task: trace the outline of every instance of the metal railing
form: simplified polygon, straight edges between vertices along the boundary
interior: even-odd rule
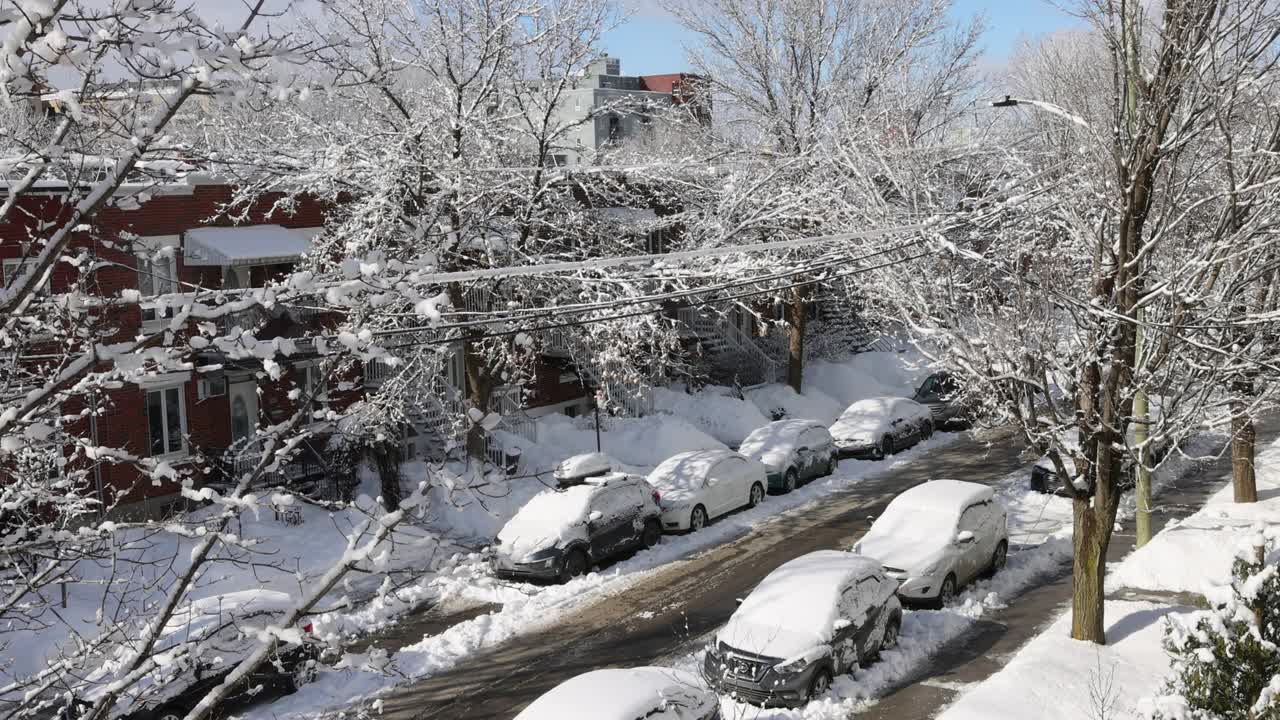
[[[723,363],[728,356],[733,356],[735,368],[740,371],[746,385],[759,385],[780,382],[783,376],[784,366],[761,348],[750,335],[724,317],[717,317],[706,314],[693,307],[682,307],[677,309],[677,319],[682,329],[682,336],[714,341],[703,346],[713,350],[711,361]]]

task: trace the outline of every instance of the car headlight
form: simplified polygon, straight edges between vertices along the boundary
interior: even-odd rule
[[[534,552],[527,557],[527,561],[531,562],[554,561],[559,554],[557,547],[552,546]]]
[[[804,658],[801,658],[778,664],[773,666],[773,670],[781,674],[796,674],[801,672],[809,666],[810,662]]]

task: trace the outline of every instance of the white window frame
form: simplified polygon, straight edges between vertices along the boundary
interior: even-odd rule
[[[314,409],[323,407],[327,408],[329,400],[327,378],[322,371],[322,366],[319,361],[309,361],[303,363],[299,363],[296,367],[301,376],[299,389],[303,394],[303,400],[308,399]],[[315,388],[317,384],[321,385],[319,391],[315,393]]]
[[[189,456],[189,447],[187,442],[188,426],[188,414],[186,404],[185,382],[178,383],[156,384],[149,383],[143,386],[144,396],[144,406],[147,417],[147,448],[153,458],[165,460],[181,459]],[[181,447],[177,450],[156,454],[153,449],[154,439],[151,435],[150,398],[151,393],[161,393],[161,410],[166,407],[163,394],[170,390],[176,390],[178,398],[180,443]],[[168,448],[170,444],[168,419],[164,418],[161,423],[162,441],[162,447]]]
[[[140,237],[136,239],[137,285],[144,300],[158,295],[178,292],[178,279],[177,256],[181,246],[181,239],[179,235],[156,236]],[[142,331],[148,334],[160,332],[168,325],[174,313],[173,308],[167,308],[162,312],[156,309],[142,309]],[[169,277],[163,281],[167,286],[163,292],[155,292],[155,283],[158,273],[154,268],[158,261],[154,259],[156,254],[169,248],[173,249],[162,259],[166,260]],[[152,290],[149,294],[145,291],[148,287]]]
[[[5,258],[3,261],[3,287],[9,287],[10,283],[21,273],[23,267],[36,264],[37,257],[29,257],[27,258]],[[46,296],[50,295],[50,288],[52,277],[50,281],[42,284],[35,290],[35,296]]]

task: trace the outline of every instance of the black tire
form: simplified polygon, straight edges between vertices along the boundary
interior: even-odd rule
[[[585,574],[588,568],[588,559],[585,553],[580,549],[575,549],[569,551],[563,558],[560,571],[558,577],[559,582],[565,583],[571,580],[575,577]]]
[[[749,495],[748,507],[755,508],[764,500],[765,492],[763,485],[757,482],[752,484]]]
[[[708,519],[705,508],[701,505],[696,505],[691,512],[690,521],[690,532],[696,532],[707,526]]]
[[[831,476],[838,470],[838,453],[834,452],[830,456],[827,468],[826,476]]]
[[[314,663],[304,657],[291,671],[288,676],[288,683],[292,690],[296,691],[315,680],[318,673]]]
[[[896,450],[892,436],[886,435],[882,440],[880,446],[880,459],[885,459],[894,454]]]
[[[934,604],[936,609],[940,609],[946,606],[955,600],[957,589],[956,579],[954,574],[949,573],[944,579],[942,585],[939,589],[939,593]]]
[[[657,545],[660,541],[662,533],[661,523],[651,520],[646,522],[641,537],[641,541],[644,548],[651,548]]]
[[[998,543],[994,552],[987,571],[987,576],[993,576],[1005,568],[1007,561],[1007,542],[1003,540]]]
[[[798,482],[798,472],[793,468],[789,468],[784,475],[783,492],[784,494],[792,492],[797,488]]]
[[[828,691],[831,687],[832,677],[830,670],[824,666],[816,671],[811,681],[808,691],[808,700],[812,701]]]
[[[876,654],[878,656],[879,652],[892,649],[896,647],[901,627],[901,617],[896,614],[891,617],[886,626],[884,634],[881,641],[879,649]]]

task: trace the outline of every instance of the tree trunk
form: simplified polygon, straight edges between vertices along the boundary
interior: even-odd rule
[[[480,345],[483,340],[465,339],[463,343],[463,360],[470,407],[477,409],[486,416],[489,412],[493,390],[495,386],[493,374],[484,357]],[[488,432],[477,422],[468,417],[463,420],[467,423],[466,440],[466,448],[468,457],[481,462],[486,461]],[[451,304],[458,308],[464,307],[464,293],[460,283],[449,283],[448,290]],[[475,333],[467,333],[469,338]]]
[[[1232,402],[1232,470],[1234,502],[1239,503],[1250,503],[1257,502],[1257,494],[1255,464],[1256,432],[1253,420],[1247,409],[1245,402],[1235,398]]]
[[[1104,588],[1106,543],[1088,498],[1073,498],[1073,566],[1072,639],[1106,644],[1104,622]]]
[[[788,368],[788,384],[798,393],[802,392],[804,359],[804,350],[805,330],[807,322],[807,310],[808,286],[793,287],[793,295],[789,326],[790,334]]]
[[[399,452],[395,445],[389,442],[382,442],[375,445],[372,452],[373,457],[380,479],[380,492],[384,508],[389,511],[397,510],[402,499],[401,494],[401,479],[399,469]]]

